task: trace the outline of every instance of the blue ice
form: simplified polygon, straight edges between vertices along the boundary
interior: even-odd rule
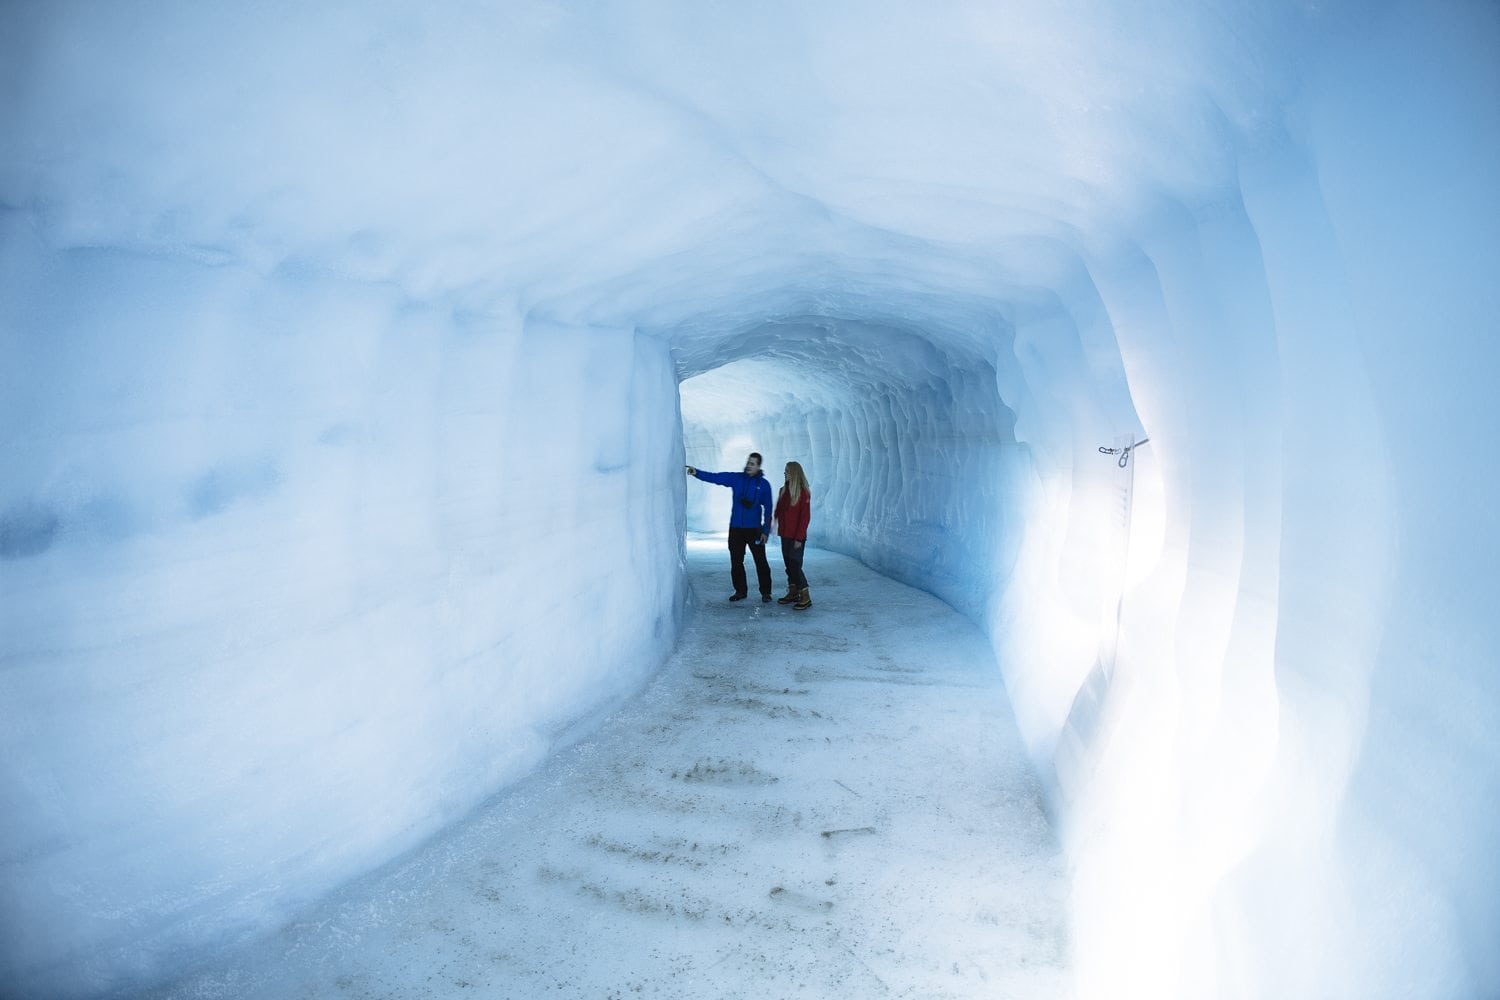
[[[809,5],[338,2],[247,6],[60,2],[5,5],[0,56],[0,982],[19,997],[136,993],[279,929],[471,816],[641,696],[694,621],[685,537],[721,529],[718,491],[688,492],[680,467],[737,468],[747,450],[804,463],[816,494],[815,545],[943,600],[978,628],[1067,867],[1068,988],[1078,997],[1471,997],[1500,991],[1500,662],[1494,317],[1500,314],[1500,13],[1483,0],[1346,2]]]

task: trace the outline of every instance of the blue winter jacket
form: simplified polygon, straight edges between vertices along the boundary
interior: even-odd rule
[[[700,480],[731,488],[733,492],[733,503],[730,522],[732,528],[760,528],[763,535],[771,534],[772,506],[772,489],[762,472],[751,476],[743,472],[731,472],[711,473],[696,469],[695,476]]]

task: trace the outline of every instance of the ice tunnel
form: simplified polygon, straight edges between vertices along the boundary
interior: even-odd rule
[[[510,0],[491,3],[12,3],[0,10],[0,993],[20,997],[128,995],[239,935],[261,931],[454,822],[640,689],[672,649],[684,614],[683,532],[719,516],[682,485],[681,465],[801,457],[818,494],[818,543],[939,596],[985,630],[1073,874],[1071,943],[1078,997],[1479,997],[1500,994],[1500,661],[1495,378],[1500,375],[1500,13],[1481,0],[1303,3],[588,4]]]

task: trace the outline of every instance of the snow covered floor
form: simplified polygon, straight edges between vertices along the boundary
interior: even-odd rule
[[[1059,855],[981,633],[946,605],[838,555],[810,550],[806,564],[816,604],[808,613],[752,601],[732,605],[723,540],[694,539],[687,550],[696,603],[677,653],[648,690],[591,734],[466,821],[408,857],[343,889],[278,933],[161,992],[160,997],[579,997],[594,998],[1053,997],[1067,994],[1067,888]]]

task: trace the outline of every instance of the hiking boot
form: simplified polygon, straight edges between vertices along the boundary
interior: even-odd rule
[[[812,601],[810,595],[810,590],[804,587],[800,592],[800,597],[797,603],[793,606],[794,610],[806,610],[812,606]]]
[[[777,603],[782,605],[796,603],[800,598],[800,591],[795,588],[791,588],[786,595],[778,599]]]
[[[771,602],[772,598],[769,593],[763,593],[761,596],[762,603],[767,603]]]
[[[747,598],[747,594],[743,593],[732,594],[728,599],[729,601],[734,602],[745,600]]]

